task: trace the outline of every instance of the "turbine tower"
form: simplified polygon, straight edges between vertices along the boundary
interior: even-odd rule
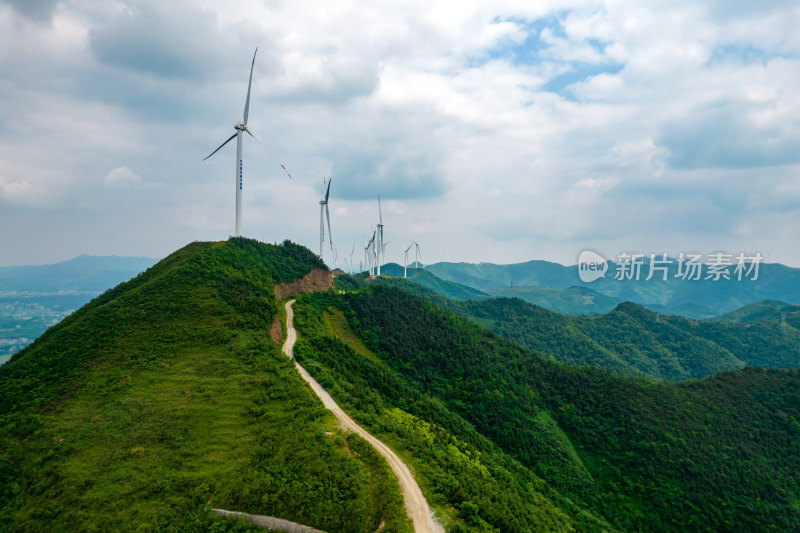
[[[252,61],[247,93],[242,122],[234,125],[236,132],[203,160],[204,161],[212,156],[229,142],[235,138],[237,139],[237,151],[235,175],[235,189],[236,193],[235,198],[236,207],[235,224],[235,236],[241,236],[241,211],[242,197],[243,175],[242,142],[243,131],[247,133],[253,138],[266,150],[266,148],[249,128],[247,124],[249,112],[249,107],[254,63],[257,52],[256,47]],[[291,176],[285,166],[276,158],[272,156],[286,173],[291,180]]]
[[[324,233],[325,227],[325,220],[323,217],[323,210],[327,221],[328,233],[331,250],[333,250],[332,245],[332,239],[329,213],[328,208],[328,200],[330,191],[330,187],[332,180],[328,180],[327,189],[324,200],[320,200],[320,252],[319,257],[322,258],[323,254]]]
[[[378,236],[376,261],[377,265],[377,276],[380,277],[381,275],[381,259],[384,252],[383,247],[383,230],[382,215],[380,203],[380,196],[378,195],[379,218],[379,222],[377,226],[377,234]]]
[[[349,274],[352,274],[353,264],[353,257],[355,249],[355,243],[353,243],[353,245],[350,256],[350,261],[349,266],[350,264],[350,270]]]

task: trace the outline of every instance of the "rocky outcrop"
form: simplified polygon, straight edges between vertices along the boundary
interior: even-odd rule
[[[333,276],[328,270],[320,269],[315,269],[303,277],[292,282],[279,284],[275,286],[275,295],[277,300],[283,300],[293,295],[310,292],[325,291],[333,287]]]

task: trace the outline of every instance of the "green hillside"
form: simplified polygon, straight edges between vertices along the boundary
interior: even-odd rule
[[[360,438],[341,434],[334,417],[325,410],[268,334],[278,308],[272,292],[275,283],[291,281],[323,265],[308,249],[286,242],[277,247],[239,238],[225,242],[189,244],[137,277],[110,290],[58,324],[0,368],[0,530],[9,531],[239,531],[250,527],[218,518],[203,509],[210,506],[283,518],[330,531],[375,531],[382,522],[389,531],[409,531],[397,484],[384,461]]]
[[[572,315],[590,315],[609,312],[619,304],[619,300],[598,293],[586,287],[573,286],[565,289],[557,289],[533,285],[501,288],[489,291],[493,297],[518,298],[530,303],[561,314]]]
[[[767,320],[781,320],[794,327],[800,330],[800,305],[789,304],[785,302],[777,300],[763,300],[742,307],[738,309],[711,319],[711,321],[728,322],[755,322]]]
[[[393,432],[390,413],[399,408],[401,420],[410,415],[418,426],[440,427],[476,446],[488,472],[439,478],[429,473],[426,483],[443,488],[444,505],[460,511],[466,526],[516,531],[504,517],[523,515],[524,503],[537,495],[518,492],[521,507],[499,512],[496,502],[512,502],[513,491],[503,492],[502,482],[495,491],[484,483],[504,479],[519,491],[526,485],[536,488],[547,508],[559,509],[572,520],[587,519],[575,527],[581,530],[603,529],[602,520],[625,531],[797,531],[800,521],[800,371],[747,369],[719,374],[706,380],[672,384],[620,377],[598,369],[569,367],[547,360],[400,289],[378,285],[341,295],[315,295],[302,298],[305,317],[300,323],[306,339],[302,355],[311,371],[330,383],[335,397],[355,407],[359,419],[368,426]],[[325,314],[341,316],[354,336],[347,344],[333,341],[312,324],[323,322]],[[436,448],[445,445],[434,439],[418,444],[424,453],[445,463]],[[523,469],[507,468],[508,475],[492,467],[510,455]],[[492,441],[484,449],[481,438]]]

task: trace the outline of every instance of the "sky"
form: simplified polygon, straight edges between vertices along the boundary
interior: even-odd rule
[[[352,255],[356,266],[378,219],[378,194],[382,201],[387,260],[403,263],[403,249],[413,240],[419,242],[423,262],[454,261],[508,263],[541,259],[573,265],[582,249],[591,248],[612,259],[623,251],[652,253],[760,251],[769,261],[800,267],[800,5],[795,1],[746,0],[470,1],[408,0],[393,2],[150,0],[0,0],[0,266],[51,263],[81,254],[162,257],[194,240],[222,240],[234,233],[235,142],[203,161],[241,122],[252,57],[257,46],[248,124],[268,148],[244,138],[243,235],[271,243],[289,239],[319,250],[319,208],[324,178],[332,178],[330,205],[332,236],[339,266]],[[335,264],[330,246],[326,244],[325,262]]]

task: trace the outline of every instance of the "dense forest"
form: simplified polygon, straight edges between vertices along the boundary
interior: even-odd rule
[[[800,526],[800,371],[763,370],[754,368],[725,372],[704,380],[673,384],[621,377],[599,369],[571,367],[542,358],[408,292],[380,285],[337,296],[316,295],[303,298],[304,305],[319,312],[341,312],[355,336],[377,360],[344,355],[338,348],[326,356],[332,342],[324,337],[302,354],[361,388],[368,387],[388,405],[398,406],[414,416],[456,432],[455,424],[403,399],[396,391],[411,389],[459,417],[566,498],[621,530],[681,531],[694,530],[797,530]],[[477,517],[493,525],[492,504],[477,505]],[[554,507],[562,501],[552,497]]]

